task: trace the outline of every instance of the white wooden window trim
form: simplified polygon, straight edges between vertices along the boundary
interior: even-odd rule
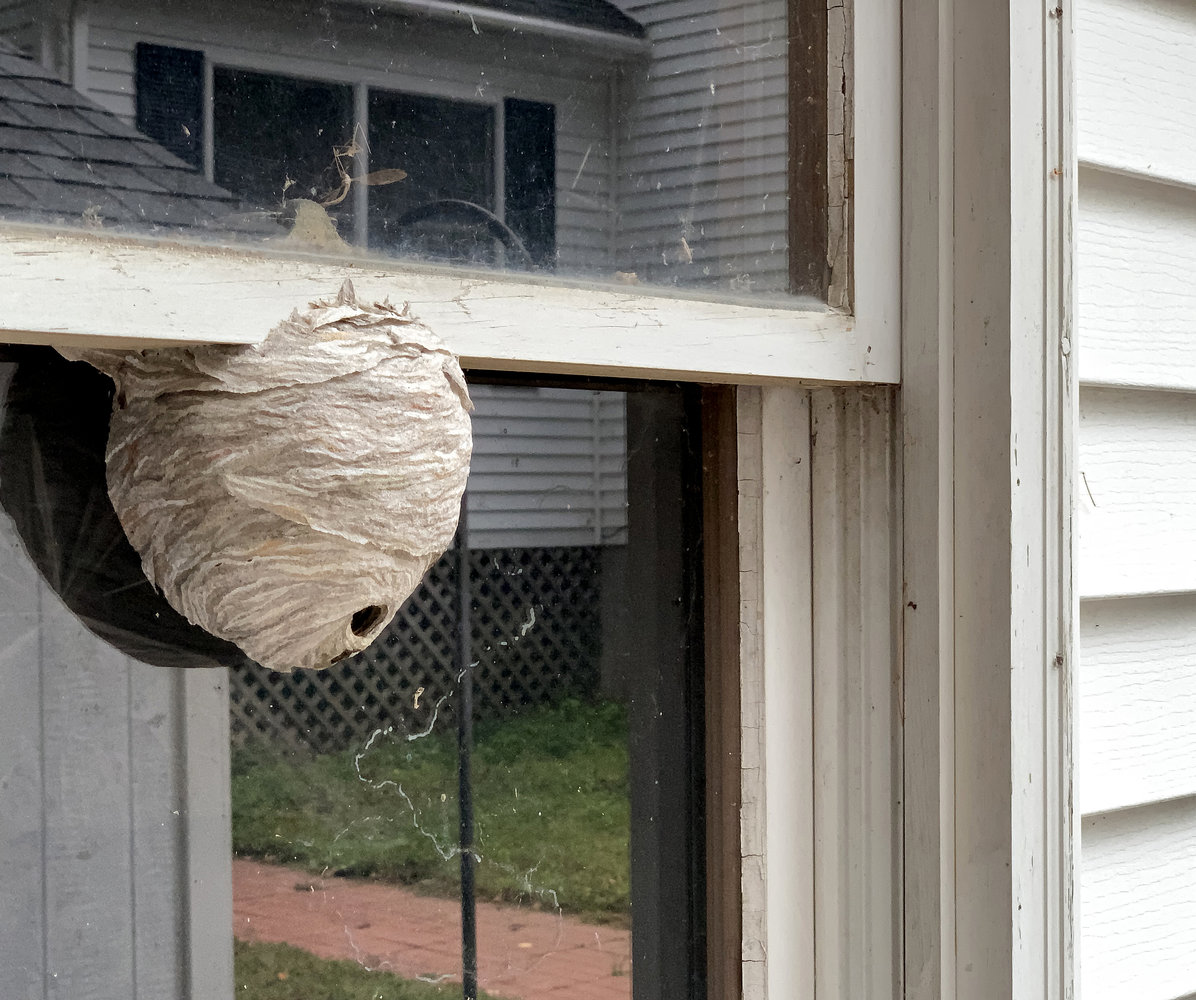
[[[1074,175],[1071,111],[1072,6],[1011,0],[915,0],[904,5],[905,294],[903,360],[903,566],[905,995],[910,998],[1061,1000],[1075,996],[1075,813],[1071,735],[1074,712],[1072,486],[1076,410],[1072,344]]]
[[[754,999],[889,1000],[902,994],[900,815],[901,727],[897,641],[899,544],[894,392],[888,388],[740,388],[737,406],[740,522],[743,996]]]
[[[348,276],[361,297],[406,302],[471,368],[674,377],[698,380],[751,381],[797,377],[841,382],[882,381],[852,318],[828,311],[810,312],[649,295],[612,288],[569,286],[561,282],[514,280],[374,262],[358,264],[48,232],[9,226],[0,228],[0,342],[120,344],[257,343],[295,308],[333,294]]]
[[[0,224],[0,341],[52,343],[257,343],[295,307],[335,291],[345,276],[353,277],[363,295],[405,300],[470,365],[493,369],[635,375],[746,382],[792,379],[841,382],[895,382],[899,379],[900,183],[899,10],[884,0],[858,0],[849,29],[850,49],[868,55],[853,62],[854,166],[851,208],[855,303],[851,314],[796,300],[775,299],[757,304],[671,295],[653,290],[420,267],[396,261],[287,257],[261,250],[200,248],[162,241],[123,239]]]
[[[810,523],[812,559],[812,739],[815,777],[813,794],[815,975],[816,997],[886,1000],[902,995],[901,942],[901,715],[898,648],[900,545],[898,513],[895,392],[885,387],[821,388],[810,391]]]
[[[741,594],[740,644],[742,760],[741,823],[744,997],[811,998],[815,996],[814,809],[813,680],[810,501],[810,417],[808,395],[797,388],[774,388],[741,391],[737,401]]]

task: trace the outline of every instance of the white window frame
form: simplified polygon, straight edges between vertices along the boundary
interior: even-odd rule
[[[1075,196],[1072,57],[1075,7],[1051,0],[908,0],[904,5],[904,241],[901,658],[904,730],[904,990],[908,1000],[1074,1000],[1077,990],[1075,865],[1080,831],[1072,780],[1075,697],[1073,554],[1075,405],[1073,239]]]
[[[815,845],[850,844],[833,809],[814,822],[815,805],[851,789],[857,793],[849,816],[895,817],[892,787],[857,784],[860,756],[841,759],[830,733],[814,751],[815,698],[835,704],[834,690],[857,674],[829,669],[815,685],[810,520],[811,494],[811,401],[802,383],[895,384],[900,376],[901,180],[900,9],[888,0],[856,0],[853,19],[833,9],[848,34],[828,71],[850,74],[854,172],[849,199],[853,310],[848,312],[797,300],[761,303],[547,278],[475,273],[397,261],[306,257],[243,249],[216,250],[147,239],[109,237],[0,224],[0,341],[137,346],[195,343],[257,343],[295,307],[333,292],[349,276],[362,297],[403,300],[473,368],[726,382],[766,387],[746,390],[739,403],[741,580],[756,587],[741,603],[742,621],[759,621],[742,635],[744,798],[742,979],[745,997],[833,997],[852,951],[870,947],[868,983],[893,985],[895,904],[874,908],[849,940],[838,937],[831,922],[816,927],[815,910],[860,913],[866,908],[815,890],[817,863],[828,887],[842,876],[854,900],[877,899],[876,881],[894,886],[893,826],[877,822],[862,866],[853,847],[834,852]],[[873,586],[866,601],[845,596],[853,620],[866,622],[886,649],[891,631],[865,608],[889,600]],[[893,447],[884,434],[844,447],[844,466]],[[892,698],[888,659],[865,680],[881,699]],[[887,550],[891,520],[877,519],[863,548]],[[837,597],[816,610],[826,636],[842,621]],[[875,507],[892,509],[891,486],[878,479]],[[885,731],[888,722],[851,711],[851,721]],[[888,771],[893,746],[870,743]],[[851,505],[840,510],[842,525],[859,523]],[[836,507],[834,487],[824,483],[827,509]],[[230,63],[213,49],[207,65]],[[844,66],[848,51],[870,54]],[[872,415],[886,425],[884,405]]]

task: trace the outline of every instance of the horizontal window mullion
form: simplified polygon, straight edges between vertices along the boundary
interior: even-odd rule
[[[560,279],[470,272],[362,258],[344,261],[55,231],[41,227],[0,227],[0,341],[55,343],[257,343],[294,309],[334,295],[345,278],[352,279],[361,298],[410,302],[412,311],[470,366],[481,368],[733,382],[757,382],[790,379],[825,382],[893,382],[899,373],[872,362],[870,332],[854,318],[819,306],[806,310],[644,293],[632,287],[571,285]]]

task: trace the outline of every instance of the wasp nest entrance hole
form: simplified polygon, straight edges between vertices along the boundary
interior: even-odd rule
[[[350,627],[354,635],[361,637],[368,635],[384,618],[386,614],[386,608],[378,605],[370,605],[355,612],[351,618]]]

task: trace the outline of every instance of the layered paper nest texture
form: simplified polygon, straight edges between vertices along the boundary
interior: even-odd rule
[[[96,366],[114,378],[115,392],[106,462],[109,492],[116,512],[149,577],[174,607],[192,622],[240,646],[253,659],[270,669],[321,668],[369,646],[454,537],[472,448],[468,392],[457,359],[429,330],[389,303],[359,304],[348,281],[337,298],[295,313],[258,346],[62,352]]]

